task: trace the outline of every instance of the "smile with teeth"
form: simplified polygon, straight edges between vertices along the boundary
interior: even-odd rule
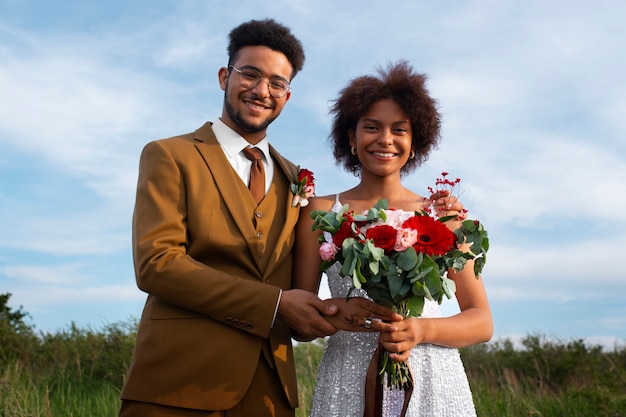
[[[245,101],[246,105],[252,108],[259,110],[265,110],[269,107],[263,105],[248,101]]]
[[[391,158],[397,155],[395,153],[387,152],[372,152],[373,155],[384,158]]]

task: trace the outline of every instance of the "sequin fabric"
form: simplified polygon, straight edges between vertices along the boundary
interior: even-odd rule
[[[320,363],[316,385],[311,407],[310,417],[362,417],[364,409],[364,391],[366,371],[377,345],[378,333],[354,332],[340,331],[329,337]],[[414,381],[414,389],[406,417],[476,417],[472,396],[466,375],[458,350],[435,345],[418,345],[412,349],[409,362]],[[335,264],[327,271],[328,283],[332,297],[344,297],[350,289],[351,280],[339,276],[340,265]],[[383,405],[383,416],[388,417],[399,416],[402,408],[403,392],[385,389]],[[422,317],[440,317],[441,313],[437,302],[426,302]],[[367,297],[363,290],[355,290],[352,295]],[[337,201],[333,210],[340,206]]]

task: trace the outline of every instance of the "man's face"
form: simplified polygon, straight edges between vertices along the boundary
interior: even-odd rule
[[[270,95],[267,79],[281,79],[290,80],[293,69],[285,55],[264,46],[248,46],[241,49],[236,60],[232,65],[239,69],[252,69],[257,71],[263,78],[256,87],[248,89],[241,86],[240,81],[241,74],[235,70],[220,69],[219,74],[220,86],[225,92],[222,121],[253,144],[262,139],[269,124],[279,115],[290,96],[290,91],[283,97],[275,98]]]

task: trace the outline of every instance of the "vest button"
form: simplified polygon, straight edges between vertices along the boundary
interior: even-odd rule
[[[262,216],[262,212],[258,211],[257,212],[256,210],[255,215],[257,218],[261,218]]]
[[[262,238],[262,233],[260,232],[257,233],[257,238],[260,239]]]

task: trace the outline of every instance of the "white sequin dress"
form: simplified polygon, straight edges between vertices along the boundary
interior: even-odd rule
[[[310,417],[362,417],[364,409],[364,396],[366,372],[377,345],[378,333],[354,332],[340,331],[329,337],[319,367],[315,391],[311,407]],[[412,348],[409,363],[414,381],[414,388],[407,412],[406,417],[476,417],[472,395],[464,368],[458,350],[435,345],[423,344]],[[326,272],[332,297],[345,297],[351,287],[351,280],[339,276],[340,264],[335,264]],[[394,390],[386,390],[384,394],[383,415],[387,417],[399,416],[402,408],[403,400],[403,392]],[[421,317],[439,317],[441,313],[437,302],[427,302]],[[366,297],[365,291],[357,290],[352,295]]]

